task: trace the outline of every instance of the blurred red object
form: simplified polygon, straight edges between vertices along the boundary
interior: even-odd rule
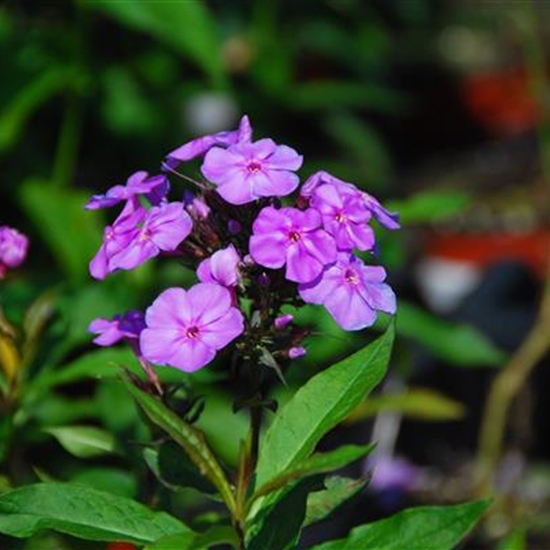
[[[533,97],[529,88],[528,75],[523,67],[517,67],[506,71],[485,72],[466,76],[463,82],[462,90],[465,103],[475,119],[491,132],[497,135],[517,135],[533,129],[540,118],[541,111]]]
[[[549,231],[542,229],[523,234],[495,233],[485,233],[476,235],[462,234],[435,233],[429,240],[425,252],[426,256],[450,260],[472,264],[480,268],[484,268],[496,262],[508,260],[516,260],[525,264],[537,275],[543,277],[545,272],[549,242]]]
[[[107,550],[137,550],[136,546],[130,543],[124,542],[111,542],[107,544]]]

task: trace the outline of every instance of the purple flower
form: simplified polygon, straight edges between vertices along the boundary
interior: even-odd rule
[[[330,184],[322,184],[315,188],[311,196],[310,205],[321,213],[324,227],[335,239],[338,250],[345,251],[350,251],[354,248],[361,250],[369,250],[373,248],[375,242],[374,233],[368,222],[371,217],[371,212],[367,207],[360,193],[356,190],[349,189],[343,186],[338,186]]]
[[[205,136],[191,140],[168,154],[163,164],[170,170],[182,163],[193,159],[204,154],[214,146],[227,147],[239,142],[250,142],[252,134],[252,129],[248,118],[245,114],[241,119],[239,127],[236,131],[227,131]]]
[[[215,147],[209,150],[205,157],[201,168],[203,175],[217,186],[217,191],[227,202],[237,205],[248,203],[260,197],[285,196],[293,192],[299,184],[299,177],[292,172],[299,169],[302,163],[302,157],[293,149],[284,145],[277,145],[272,139],[264,139],[254,142],[240,142],[225,149]]]
[[[276,317],[274,321],[274,325],[277,330],[282,330],[292,322],[294,318],[292,314],[283,314],[277,317]]]
[[[29,239],[17,230],[8,226],[0,226],[0,278],[6,272],[8,268],[14,268],[19,266],[25,259],[27,254],[29,243]]]
[[[190,214],[193,219],[201,220],[205,220],[209,215],[211,210],[203,199],[195,196],[189,190],[184,192],[183,202],[184,202],[186,211]]]
[[[340,192],[354,193],[361,197],[365,206],[380,224],[387,229],[393,230],[401,228],[398,221],[399,217],[397,213],[392,213],[385,209],[377,199],[365,192],[360,190],[354,185],[339,179],[324,171],[319,171],[309,177],[304,183],[300,191],[301,196],[310,198],[314,196],[316,190],[321,186],[327,184],[333,186]]]
[[[386,275],[384,268],[377,266],[367,266],[360,259],[345,253],[339,253],[337,263],[325,270],[318,279],[308,284],[300,284],[299,289],[299,294],[305,302],[324,305],[339,325],[346,330],[357,330],[370,326],[375,322],[378,310],[392,314],[396,312],[396,301],[395,296],[390,286],[384,283]]]
[[[142,312],[133,310],[121,315],[117,315],[111,320],[103,318],[98,318],[92,321],[88,327],[88,331],[99,335],[92,341],[99,346],[110,346],[118,342],[123,339],[138,339],[141,332],[145,327],[145,317]]]
[[[197,269],[197,274],[200,281],[204,283],[216,283],[225,287],[235,287],[238,283],[238,266],[240,258],[234,246],[231,243],[229,246],[214,253],[211,257],[204,260],[200,263]]]
[[[283,208],[279,210],[272,207],[267,207],[261,210],[253,225],[253,234],[250,240],[250,253],[255,262],[265,267],[277,269],[286,264],[286,278],[292,281],[306,283],[315,279],[327,265],[333,263],[336,259],[336,246],[333,238],[321,228],[321,216],[316,210],[312,209],[301,211],[294,208]]]
[[[90,272],[96,279],[103,279],[107,274],[119,269],[130,270],[158,255],[161,251],[172,252],[190,233],[192,229],[192,223],[191,219],[183,207],[183,203],[176,202],[170,203],[164,203],[146,210],[135,201],[129,201],[122,213],[112,225],[106,228],[102,245],[90,264]]]
[[[304,356],[307,352],[305,348],[301,346],[292,346],[288,351],[288,357],[291,359],[295,359]]]
[[[217,351],[223,348],[242,333],[244,329],[244,321],[241,312],[231,305],[231,295],[227,289],[212,283],[199,283],[187,291],[180,288],[171,288],[161,293],[146,312],[146,320],[147,328],[142,331],[140,338],[141,350],[146,359],[157,364],[172,366],[187,372],[193,372],[208,364],[214,357]]]
[[[113,206],[125,200],[128,200],[138,195],[145,195],[152,205],[158,205],[166,196],[169,189],[169,181],[165,175],[160,175],[149,177],[148,173],[144,171],[137,171],[128,178],[126,185],[117,185],[111,188],[103,195],[94,195],[86,205],[85,208],[89,210],[99,209]]]
[[[185,212],[183,203],[173,202],[153,207],[145,213],[134,230],[133,238],[128,245],[114,255],[112,259],[112,267],[129,270],[158,255],[161,251],[168,252],[174,251],[181,242],[192,232],[192,222],[190,216]]]

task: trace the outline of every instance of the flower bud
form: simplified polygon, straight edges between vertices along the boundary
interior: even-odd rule
[[[278,316],[274,321],[274,325],[277,330],[281,330],[283,329],[290,324],[293,320],[293,315],[289,314],[285,314]]]
[[[288,351],[288,355],[290,359],[295,359],[303,356],[307,353],[305,348],[301,346],[292,346]]]

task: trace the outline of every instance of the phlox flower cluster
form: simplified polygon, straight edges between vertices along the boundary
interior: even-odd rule
[[[17,230],[8,226],[0,226],[0,280],[4,277],[8,270],[20,266],[26,258],[29,245],[29,238]]]
[[[395,214],[388,212],[374,197],[322,170],[309,176],[301,186],[298,172],[304,159],[292,148],[269,139],[253,141],[251,124],[245,115],[236,130],[197,138],[170,152],[162,163],[162,174],[151,176],[142,170],[130,176],[125,185],[115,185],[103,195],[94,195],[85,208],[92,209],[120,206],[120,214],[104,231],[103,242],[90,264],[91,275],[99,280],[118,270],[130,270],[157,256],[169,256],[196,270],[198,283],[189,289],[175,287],[164,290],[143,313],[132,311],[111,320],[97,318],[90,326],[98,345],[111,345],[123,339],[131,345],[142,364],[168,365],[191,373],[210,363],[218,352],[232,343],[244,359],[268,359],[270,363],[301,357],[307,350],[301,345],[307,332],[295,326],[292,315],[282,312],[283,305],[298,306],[304,302],[324,306],[340,326],[347,330],[357,330],[373,325],[379,310],[393,315],[396,308],[395,294],[385,282],[385,268],[364,263],[354,252],[374,252],[375,236],[370,223],[375,220],[388,230],[400,228]],[[168,199],[173,178],[195,182],[195,190],[179,190],[180,200]],[[181,171],[197,159],[201,161],[199,182]]]

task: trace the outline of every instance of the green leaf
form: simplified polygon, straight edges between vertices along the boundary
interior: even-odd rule
[[[52,186],[50,182],[31,179],[24,182],[20,187],[19,199],[28,217],[33,221],[50,250],[68,276],[74,281],[81,282],[88,278],[88,264],[99,246],[101,240],[102,230],[99,217],[88,214],[83,210],[89,194],[71,189],[62,189]]]
[[[174,488],[192,487],[202,492],[211,493],[215,490],[214,486],[201,474],[196,465],[191,462],[188,456],[179,446],[172,442],[166,442],[160,446],[157,458],[158,473],[161,480],[166,484]]]
[[[475,329],[467,325],[445,321],[404,300],[399,300],[396,329],[399,334],[410,338],[424,345],[437,357],[458,366],[499,366],[505,361],[506,357],[505,353],[499,349],[486,337]]]
[[[378,413],[388,411],[397,412],[409,418],[433,421],[445,421],[461,419],[465,413],[465,408],[463,404],[448,397],[432,389],[426,388],[410,388],[401,393],[392,393],[376,395],[363,402],[346,418],[345,423],[352,423],[376,416]]]
[[[322,473],[327,473],[341,468],[352,462],[364,457],[370,453],[374,447],[374,444],[364,446],[350,445],[342,446],[332,451],[324,453],[317,453],[299,462],[270,481],[259,488],[251,498],[256,499],[278,489],[295,480],[304,477]]]
[[[305,516],[308,493],[318,484],[317,478],[307,478],[295,484],[282,493],[270,506],[263,507],[254,518],[247,534],[247,550],[291,550],[295,548]]]
[[[135,371],[139,372],[138,368],[133,365],[136,361],[135,356],[130,348],[116,347],[111,348],[105,348],[90,352],[54,371],[50,371],[42,375],[39,374],[37,378],[29,383],[33,393],[40,393],[57,386],[76,382],[87,379],[118,376],[121,373],[119,367],[122,365],[128,368],[134,366]]]
[[[261,486],[272,480],[282,472],[309,456],[320,439],[351,412],[379,382],[385,373],[390,357],[394,334],[393,326],[390,326],[384,335],[356,353],[316,375],[305,384],[277,414],[262,443],[257,470],[257,486]]]
[[[57,439],[60,444],[70,453],[79,458],[91,458],[114,453],[116,444],[114,438],[109,432],[93,426],[64,426],[44,429],[45,432],[50,434]]]
[[[223,86],[226,82],[222,62],[221,51],[215,20],[210,14],[204,2],[200,0],[177,2],[161,2],[154,0],[126,0],[122,1],[102,0],[84,1],[83,4],[91,8],[100,10],[110,17],[129,27],[146,33],[177,50],[200,66],[211,79],[214,85]]]
[[[179,445],[185,450],[191,460],[198,468],[201,473],[209,479],[218,490],[231,513],[235,511],[235,501],[231,487],[221,466],[207,444],[203,433],[187,423],[164,405],[161,401],[145,393],[134,386],[130,381],[126,380],[126,386],[137,402],[147,415],[151,421],[163,430]]]
[[[228,544],[236,548],[238,545],[238,535],[232,527],[220,525],[212,527],[203,533],[191,537],[186,533],[164,537],[145,547],[144,550],[203,550],[217,545]]]
[[[18,91],[14,99],[4,106],[0,114],[0,154],[16,144],[26,124],[36,110],[48,100],[68,87],[69,79],[69,72],[65,69],[54,68],[41,72],[34,80]]]
[[[435,189],[420,192],[402,201],[389,201],[385,206],[391,211],[397,211],[400,215],[400,221],[404,224],[431,222],[440,221],[446,219],[459,213],[467,207],[471,200],[471,195],[465,191],[459,190]]]
[[[355,479],[337,476],[332,476],[325,480],[325,490],[312,492],[308,497],[306,515],[304,522],[304,527],[327,518],[345,502],[352,498],[363,490],[369,482],[368,478]]]
[[[341,108],[345,107],[356,108],[368,108],[391,113],[402,109],[406,103],[403,95],[393,90],[374,84],[367,85],[353,81],[348,82],[342,81],[313,81],[293,86],[289,91],[287,99],[293,108],[303,110],[323,109],[333,107],[337,105]]]
[[[380,550],[453,550],[458,543],[473,527],[489,505],[489,501],[479,501],[477,502],[451,506],[439,506],[410,508],[387,519],[354,528],[346,538],[332,541],[316,546],[311,550],[356,550],[360,548],[366,548]]]
[[[23,538],[31,536],[44,529],[51,529],[88,540],[105,541],[123,541],[144,544],[168,535],[191,530],[178,520],[166,513],[154,511],[135,501],[81,485],[57,483],[29,485],[0,495],[0,532],[14,537]]]
[[[99,467],[93,468],[87,467],[87,468],[73,475],[69,482],[76,484],[81,484],[124,497],[133,498],[138,494],[137,480],[132,473],[114,468],[104,467]]]

